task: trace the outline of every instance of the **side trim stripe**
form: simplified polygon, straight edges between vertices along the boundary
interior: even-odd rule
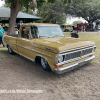
[[[14,45],[18,46],[23,48],[37,53],[48,57],[50,58],[54,58],[50,56],[36,51],[31,49],[29,49],[25,47],[19,45],[6,41],[7,42]]]

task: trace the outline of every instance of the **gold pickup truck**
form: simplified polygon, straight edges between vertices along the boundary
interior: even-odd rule
[[[2,41],[3,39],[3,44],[7,47],[10,54],[17,53],[33,61],[40,61],[43,70],[48,71],[52,70],[54,72],[58,74],[60,74],[66,72],[75,68],[79,66],[81,66],[87,63],[93,59],[94,58],[95,58],[94,52],[96,47],[94,43],[94,42],[84,40],[75,38],[67,37],[65,37],[60,28],[59,25],[53,24],[35,23],[28,23],[26,24],[22,24],[20,27],[20,29],[19,34],[9,35],[4,35]]]

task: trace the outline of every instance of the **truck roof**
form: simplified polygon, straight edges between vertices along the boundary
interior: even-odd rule
[[[26,24],[22,24],[21,26],[28,25],[37,25],[50,26],[60,26],[56,24],[44,23],[24,23]]]
[[[64,24],[61,25],[70,25],[72,24],[68,24],[64,23]]]

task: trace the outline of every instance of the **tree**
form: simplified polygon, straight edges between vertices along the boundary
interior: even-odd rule
[[[60,0],[57,0],[53,3],[49,3],[45,2],[42,6],[38,8],[38,12],[37,15],[42,17],[43,19],[40,21],[38,22],[49,23],[55,23],[60,22],[65,23],[66,22],[66,18],[64,12],[64,8],[65,4],[62,4],[64,3]]]
[[[17,15],[19,11],[20,11],[22,6],[26,7],[27,9],[30,4],[31,8],[33,7],[33,8],[37,7],[37,8],[42,5],[44,4],[44,2],[54,3],[55,1],[56,0],[5,0],[5,3],[10,3],[11,5],[11,11],[9,25],[8,34],[14,34],[14,28],[16,20]],[[63,0],[61,1],[65,3],[69,2],[70,4],[71,0]],[[35,2],[36,1],[37,5],[36,7]]]
[[[8,34],[14,34],[14,28],[16,20],[17,15],[20,10],[21,10],[21,6],[27,7],[28,5],[32,0],[6,0],[5,3],[7,3],[11,5],[11,9],[10,18],[8,32]]]
[[[82,23],[82,21],[74,21],[73,24],[73,26],[77,26],[77,24]]]
[[[70,7],[69,8],[69,12],[68,13],[75,16],[82,17],[89,22],[91,22],[89,21],[93,22],[98,19],[100,19],[100,9],[99,8],[100,4],[100,0],[90,0],[82,1],[78,3],[76,3],[76,0],[72,0],[74,1],[72,2]]]
[[[25,7],[23,6],[22,5],[21,10],[22,12],[30,14],[33,14],[33,8],[32,10],[30,6]],[[10,8],[11,7],[11,3],[7,3],[3,5],[5,6],[3,7],[9,7]]]

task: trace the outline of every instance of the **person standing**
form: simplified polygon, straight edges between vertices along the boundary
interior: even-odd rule
[[[98,26],[96,24],[95,29],[96,32],[98,27]]]
[[[98,34],[100,34],[100,22],[98,25]]]
[[[98,25],[98,31],[100,28],[100,22]]]
[[[89,31],[89,22],[87,25],[87,31]]]
[[[19,23],[17,26],[16,32],[17,30],[19,33],[20,27],[20,25],[24,23],[23,22],[21,19]]]
[[[0,26],[0,47],[2,47],[2,36],[6,34],[5,33],[4,28],[3,30],[1,23]]]

